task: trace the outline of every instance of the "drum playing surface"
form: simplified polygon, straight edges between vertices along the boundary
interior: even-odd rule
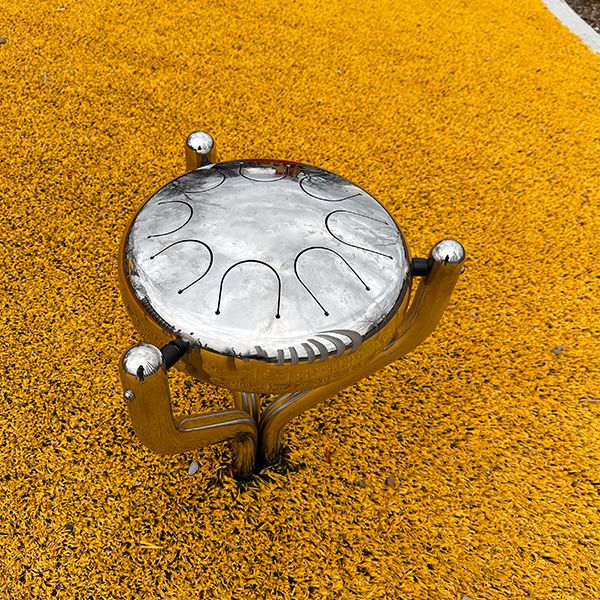
[[[283,362],[313,361],[354,348],[388,321],[406,294],[409,268],[408,253],[401,233],[392,216],[373,197],[349,181],[327,171],[302,164],[268,160],[216,163],[185,174],[158,191],[139,211],[128,233],[124,257],[126,277],[136,297],[156,322],[179,337],[222,354]]]

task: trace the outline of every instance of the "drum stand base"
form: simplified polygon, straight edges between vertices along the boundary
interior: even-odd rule
[[[245,479],[261,468],[276,463],[281,457],[283,432],[287,423],[315,405],[379,370],[411,351],[430,335],[440,320],[463,268],[465,253],[461,245],[453,240],[444,240],[433,247],[426,265],[418,258],[413,275],[422,276],[398,335],[374,358],[359,369],[334,382],[315,389],[283,394],[271,400],[263,410],[259,394],[249,392],[234,392],[234,409],[201,415],[191,415],[177,418],[173,415],[168,382],[168,370],[186,351],[185,345],[175,341],[160,349],[148,344],[141,344],[130,349],[124,356],[120,365],[120,374],[129,413],[136,434],[142,443],[152,451],[163,454],[174,454],[229,440],[232,444],[234,476]]]

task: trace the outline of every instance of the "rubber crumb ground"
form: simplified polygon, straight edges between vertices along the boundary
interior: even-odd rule
[[[0,223],[1,229],[0,598],[463,598],[600,598],[600,266],[600,62],[536,0],[401,2],[385,0],[231,2],[148,1],[2,0],[0,28]],[[347,176],[382,200],[398,219],[415,256],[424,255],[437,240],[454,235],[468,248],[468,266],[438,331],[414,353],[296,420],[288,431],[288,466],[243,490],[229,477],[227,447],[213,447],[182,456],[160,457],[147,452],[133,436],[121,396],[116,366],[123,351],[139,339],[122,307],[116,281],[118,241],[131,215],[146,197],[184,170],[184,136],[200,127],[216,135],[223,159],[268,156],[308,162]],[[175,399],[182,412],[231,405],[222,393],[175,375]],[[200,469],[191,477],[187,467],[195,459]]]

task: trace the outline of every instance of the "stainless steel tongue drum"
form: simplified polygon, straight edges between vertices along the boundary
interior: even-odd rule
[[[294,417],[403,356],[422,342],[438,324],[465,263],[465,251],[459,242],[448,238],[435,244],[428,258],[411,258],[405,238],[391,214],[374,197],[345,178],[320,168],[284,160],[258,159],[217,162],[214,140],[205,132],[190,134],[186,144],[187,172],[159,190],[137,211],[122,239],[119,261],[120,287],[128,313],[144,342],[127,350],[119,366],[128,412],[138,439],[152,451],[166,454],[179,453],[226,440],[232,441],[234,474],[242,478],[280,459],[284,426]],[[233,392],[233,409],[209,414],[174,416],[169,392],[168,369],[175,365],[195,378]],[[413,279],[420,280],[409,304]]]

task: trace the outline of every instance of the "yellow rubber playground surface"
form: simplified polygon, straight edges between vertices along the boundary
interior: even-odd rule
[[[132,0],[2,0],[0,15],[0,169],[0,323],[0,598],[191,598],[572,599],[600,598],[600,60],[535,0],[343,1],[267,2]],[[437,333],[408,357],[297,419],[287,431],[288,466],[241,490],[228,474],[229,450],[223,445],[172,458],[152,455],[132,435],[116,368],[122,352],[139,339],[124,311],[117,288],[117,242],[139,203],[184,170],[183,141],[188,132],[200,128],[214,133],[224,160],[259,156],[285,158],[319,165],[348,177],[383,201],[403,229],[414,255],[424,255],[436,241],[450,235],[465,243],[468,267]],[[177,375],[174,398],[183,412],[228,405],[229,400]],[[201,464],[197,475],[187,475],[192,459]]]

